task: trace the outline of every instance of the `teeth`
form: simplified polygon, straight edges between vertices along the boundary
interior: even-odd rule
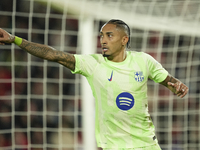
[[[103,51],[107,51],[108,49],[107,48],[103,48]]]

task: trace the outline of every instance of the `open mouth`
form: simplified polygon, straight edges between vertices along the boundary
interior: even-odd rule
[[[104,47],[102,49],[103,53],[104,52],[108,51],[108,48]]]

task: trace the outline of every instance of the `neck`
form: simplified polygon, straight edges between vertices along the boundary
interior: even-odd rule
[[[121,62],[125,60],[127,56],[126,51],[126,49],[122,50],[118,55],[114,56],[110,55],[111,56],[107,56],[107,59],[114,62]]]

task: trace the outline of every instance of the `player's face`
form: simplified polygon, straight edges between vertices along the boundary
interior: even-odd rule
[[[113,24],[106,24],[101,28],[100,35],[100,41],[102,49],[102,53],[104,57],[106,57],[110,60],[116,61],[116,58],[121,57],[119,56],[123,55],[126,44],[127,36],[126,37],[125,32],[115,27],[117,26]]]

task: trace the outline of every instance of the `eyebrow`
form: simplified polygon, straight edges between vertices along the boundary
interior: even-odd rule
[[[106,32],[106,34],[110,34],[114,32]],[[100,32],[100,34],[103,34],[103,32]]]

